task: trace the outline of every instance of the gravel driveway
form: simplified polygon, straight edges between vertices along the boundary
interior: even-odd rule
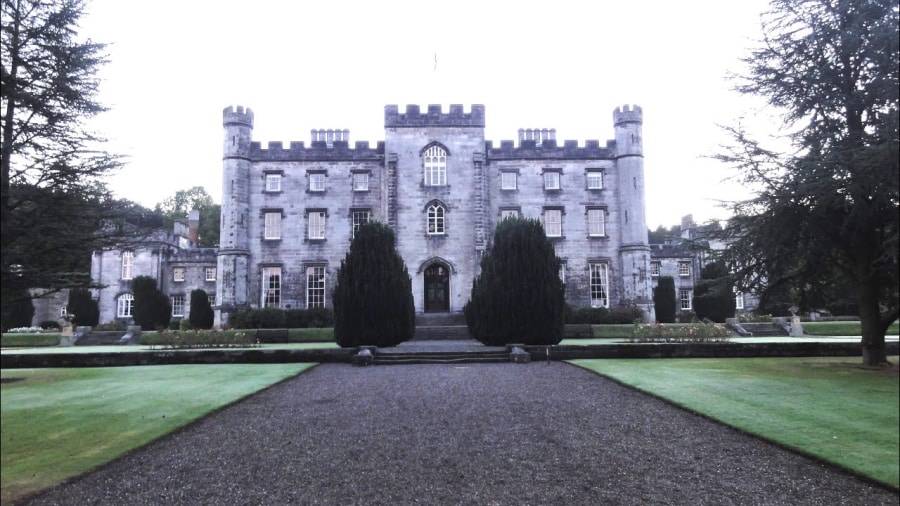
[[[900,495],[683,411],[571,365],[559,362],[526,364],[417,365],[361,367],[328,363],[251,397],[87,475],[32,499],[28,504],[189,505],[265,505],[296,504],[373,505],[515,505],[746,504],[897,505]]]

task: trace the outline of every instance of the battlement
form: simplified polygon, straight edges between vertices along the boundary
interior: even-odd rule
[[[223,113],[223,125],[238,124],[253,127],[254,117],[252,110],[239,105],[235,108],[231,106],[224,108]]]
[[[641,107],[636,105],[624,105],[624,106],[616,108],[613,113],[614,125],[618,125],[624,123],[643,123],[642,111]]]
[[[521,159],[536,160],[545,159],[552,160],[575,159],[612,159],[615,155],[616,141],[608,140],[602,148],[599,140],[586,140],[583,147],[575,140],[565,140],[560,147],[556,139],[545,140],[539,146],[534,139],[520,140],[518,147],[514,140],[502,140],[499,147],[495,148],[492,141],[485,141],[485,151],[491,160],[510,160]]]
[[[385,105],[385,127],[422,127],[427,126],[450,127],[485,127],[485,109],[483,105],[472,104],[470,113],[464,113],[462,104],[450,104],[448,113],[444,113],[440,104],[429,104],[426,112],[422,113],[418,105],[407,105],[404,114],[400,114],[397,105]]]
[[[269,141],[265,149],[259,141],[251,142],[249,157],[254,161],[365,161],[382,160],[384,152],[384,141],[379,141],[373,150],[368,141],[356,141],[352,148],[348,140],[333,140],[330,144],[325,140],[314,140],[308,148],[303,142],[292,141],[286,150],[282,141]]]

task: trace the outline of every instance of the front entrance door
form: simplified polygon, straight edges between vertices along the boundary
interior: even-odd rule
[[[434,264],[424,270],[425,312],[449,312],[449,272],[447,268],[439,264]]]

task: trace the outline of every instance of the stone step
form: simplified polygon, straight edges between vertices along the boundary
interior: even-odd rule
[[[504,351],[500,352],[484,351],[486,352],[444,352],[422,353],[376,353],[374,357],[374,365],[426,364],[482,363],[503,363],[510,362],[510,354]]]
[[[121,331],[93,331],[79,338],[75,343],[76,346],[94,346],[119,345],[128,344],[127,340],[123,342],[122,338],[125,332]]]
[[[752,337],[771,337],[786,336],[790,334],[779,326],[771,323],[744,323],[740,325],[747,331],[750,332]]]
[[[464,325],[444,326],[421,326],[417,325],[414,333],[413,340],[465,340],[470,339],[468,327]]]
[[[461,312],[445,312],[443,313],[420,313],[416,314],[416,326],[466,326],[465,315]]]

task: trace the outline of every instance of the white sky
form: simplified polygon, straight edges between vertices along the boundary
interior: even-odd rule
[[[519,128],[557,128],[557,140],[612,140],[612,110],[620,104],[639,104],[643,109],[648,228],[678,224],[683,215],[693,214],[696,221],[728,216],[715,202],[744,195],[740,188],[722,183],[732,170],[702,156],[713,153],[723,140],[718,124],[733,124],[749,105],[724,78],[760,36],[759,14],[767,8],[766,0],[690,0],[507,2],[485,0],[421,1],[227,1],[159,0],[148,2],[91,0],[81,24],[82,36],[108,44],[109,63],[102,68],[100,101],[112,109],[97,119],[94,127],[110,140],[107,151],[128,155],[128,165],[110,181],[116,195],[151,207],[178,191],[199,185],[221,202],[222,108],[233,104],[252,108],[255,115],[254,141],[309,141],[310,128],[349,128],[350,142],[383,140],[384,105],[441,104],[486,105],[486,140],[515,140]]]

